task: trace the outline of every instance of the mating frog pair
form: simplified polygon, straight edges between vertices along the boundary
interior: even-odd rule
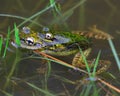
[[[66,56],[72,54],[76,54],[73,59],[72,64],[73,66],[81,68],[85,68],[85,63],[83,59],[83,58],[80,53],[80,49],[82,50],[84,55],[87,57],[89,54],[91,50],[92,43],[91,38],[102,39],[106,39],[113,38],[113,37],[106,33],[99,30],[94,26],[93,28],[89,28],[89,30],[88,32],[84,32],[76,31],[70,32],[54,31],[47,28],[43,28],[43,30],[39,32],[36,32],[32,30],[28,27],[23,27],[19,34],[20,40],[21,43],[19,47],[28,49],[33,50],[38,50],[45,53],[53,55],[62,56]],[[95,73],[100,74],[102,72],[103,72],[108,69],[109,65],[110,65],[110,61],[104,60],[99,60],[99,66],[103,66]],[[92,60],[88,60],[88,63],[92,63],[94,61]],[[15,42],[13,42],[11,43],[15,46],[17,46]],[[89,65],[92,66],[92,64]]]

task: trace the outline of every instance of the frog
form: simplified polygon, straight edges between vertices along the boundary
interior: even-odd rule
[[[12,45],[16,47],[16,46],[25,49],[34,50],[38,50],[47,54],[57,56],[68,56],[74,54],[76,55],[73,57],[72,64],[74,66],[77,68],[84,68],[86,67],[85,62],[83,59],[83,56],[81,56],[81,52],[80,51],[81,49],[83,54],[86,58],[90,55],[90,54],[92,50],[92,44],[93,46],[92,38],[99,39],[109,39],[113,38],[112,36],[96,28],[96,26],[89,28],[89,31],[70,31],[72,32],[66,31],[59,31],[50,29],[46,27],[44,28],[39,32],[37,32],[33,30],[29,27],[23,27],[21,31],[19,33],[20,41],[20,45],[18,46],[13,40],[11,43]],[[97,70],[96,74],[99,74],[106,71],[109,67],[111,64],[112,63],[108,60],[99,60],[99,64],[100,68]],[[89,66],[95,66],[91,64],[95,60],[87,60],[89,64]]]

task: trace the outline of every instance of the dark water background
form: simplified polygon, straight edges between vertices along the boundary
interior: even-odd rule
[[[38,23],[42,24],[44,26],[50,26],[53,24],[61,25],[65,22],[69,28],[69,30],[81,30],[86,29],[91,26],[95,24],[101,29],[107,32],[113,36],[114,40],[113,41],[119,57],[120,51],[120,38],[119,40],[120,34],[120,11],[119,13],[120,5],[119,7],[120,1],[118,0],[86,0],[86,1],[83,6],[77,7],[73,12],[71,16],[65,20],[62,20],[53,22],[51,21],[54,21],[54,17],[52,11],[52,9],[50,9],[42,14],[43,15],[38,16],[35,21]],[[0,14],[9,14],[21,16],[27,18],[48,6],[48,0],[0,0]],[[107,41],[99,40],[93,40],[93,50],[90,56],[91,58],[95,58],[97,55],[99,50],[102,50],[101,59],[109,60],[113,63],[112,64],[108,71],[112,73],[118,80],[120,79],[119,72],[110,47]],[[37,77],[35,73],[35,69],[39,66],[40,61],[31,59],[33,60],[27,59],[29,60],[25,60],[21,61],[18,70],[22,70],[19,73],[18,77],[23,78],[28,78],[34,75],[36,76],[34,80],[32,82],[39,84],[39,82],[38,82],[41,78],[41,76]],[[2,17],[0,17],[0,32],[2,32],[6,33],[9,25],[12,29],[15,21],[18,25],[19,24],[24,21],[16,18]],[[53,72],[60,71],[62,72],[57,73],[61,76],[68,78],[72,80],[75,79],[79,79],[77,75],[73,74],[73,76],[67,71],[68,69],[63,66],[59,65],[53,63],[52,66]],[[64,13],[74,6],[80,1],[78,0],[57,0],[58,2],[61,6],[61,13]],[[55,92],[59,92],[63,91],[62,86],[60,83],[61,81],[54,79],[56,78],[51,78],[48,82],[48,86],[51,90]],[[19,87],[16,91],[16,96],[32,96],[30,91],[32,89],[29,89],[26,85],[22,84],[19,85],[23,87],[20,89]],[[72,57],[66,57],[64,60],[62,56],[60,59],[61,59],[67,62],[72,61]],[[112,82],[112,80],[107,80],[119,88],[120,84],[120,83]],[[39,30],[40,27],[36,25],[32,24],[31,26],[36,29]],[[69,90],[72,91],[73,86],[71,86],[68,84],[66,84]],[[28,22],[22,26],[21,27],[31,24]],[[12,56],[11,54],[15,54],[14,53],[10,53],[10,55]],[[34,61],[35,65],[33,63]]]

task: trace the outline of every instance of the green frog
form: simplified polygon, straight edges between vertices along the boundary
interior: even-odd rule
[[[89,28],[89,31],[81,31],[83,32],[77,31],[67,32],[51,30],[48,28],[42,28],[44,29],[39,32],[36,32],[32,30],[28,27],[23,27],[19,34],[20,40],[21,43],[19,47],[32,50],[38,50],[47,54],[61,56],[67,56],[73,54],[75,54],[74,59],[73,57],[72,65],[76,67],[83,68],[85,68],[85,63],[83,59],[83,58],[80,53],[80,49],[82,50],[85,57],[87,58],[91,51],[92,42],[92,38],[101,39],[108,39],[113,37],[108,34],[99,30],[94,26],[93,28]],[[99,73],[103,72],[108,69],[109,65],[110,65],[110,61],[104,60],[99,60],[99,66],[101,66],[101,68],[95,73],[97,74],[101,74]],[[16,47],[18,47],[16,43],[12,42],[12,45]],[[92,60],[88,60],[88,63],[92,63],[94,61]],[[92,64],[89,65],[92,66]]]

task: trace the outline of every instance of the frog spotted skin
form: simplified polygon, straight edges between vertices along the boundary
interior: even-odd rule
[[[80,68],[84,68],[85,66],[85,64],[81,55],[79,51],[79,49],[82,49],[83,53],[86,57],[90,54],[91,50],[92,43],[91,40],[91,36],[85,36],[84,37],[83,32],[81,36],[80,32],[74,33],[76,32],[66,32],[58,31],[60,32],[49,30],[50,29],[45,30],[45,29],[40,32],[36,32],[32,30],[28,27],[23,27],[23,28],[19,34],[21,43],[20,46],[22,48],[24,48],[32,50],[36,50],[36,49],[41,51],[42,52],[53,55],[62,56],[66,56],[72,54],[76,54],[73,59],[72,64],[72,65]],[[102,66],[97,72],[97,74],[99,74],[104,71],[107,70],[111,62],[103,60],[99,60],[99,65]],[[92,63],[93,60],[88,60],[89,63]],[[12,41],[13,46],[17,45],[13,42]],[[90,65],[91,67],[91,64]]]

